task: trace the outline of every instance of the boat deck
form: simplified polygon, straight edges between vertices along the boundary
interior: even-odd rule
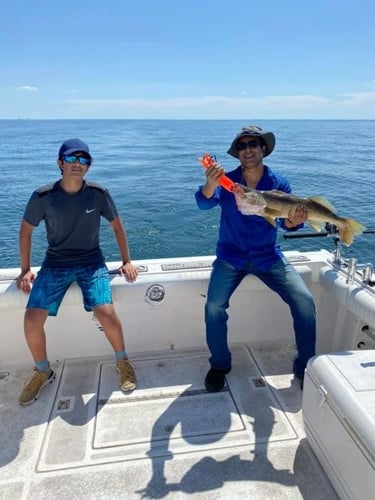
[[[225,388],[220,393],[207,393],[204,387],[204,379],[208,366],[206,350],[201,349],[140,354],[131,358],[139,381],[135,392],[124,394],[118,388],[118,378],[112,357],[75,358],[53,363],[57,379],[43,390],[38,401],[27,407],[19,407],[18,398],[25,381],[30,375],[30,366],[11,369],[0,373],[0,500],[88,499],[193,498],[216,499],[222,498],[261,499],[337,499],[335,492],[306,440],[301,414],[302,392],[298,382],[291,373],[293,346],[251,347],[245,344],[231,345],[234,369],[227,375]]]

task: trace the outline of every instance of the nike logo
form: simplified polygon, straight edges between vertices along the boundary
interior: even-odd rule
[[[86,214],[89,214],[95,211],[97,209],[95,208],[91,209],[86,209]]]

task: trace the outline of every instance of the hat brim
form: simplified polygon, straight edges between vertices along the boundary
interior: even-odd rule
[[[242,137],[260,137],[264,140],[265,148],[264,158],[265,157],[272,153],[273,149],[274,149],[276,140],[275,139],[275,135],[271,132],[254,133],[248,132],[242,132],[236,136],[227,152],[230,155],[238,159],[239,158],[238,154],[237,145],[238,140]]]

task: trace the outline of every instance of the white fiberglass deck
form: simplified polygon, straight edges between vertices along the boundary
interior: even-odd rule
[[[233,367],[224,390],[218,393],[206,393],[204,379],[208,366],[206,350],[189,350],[132,356],[138,379],[138,388],[127,396],[118,389],[118,379],[112,357],[100,357],[68,359],[53,366],[57,374],[55,382],[44,389],[38,401],[27,407],[19,407],[17,398],[30,372],[30,366],[2,372],[0,380],[0,500],[90,499],[191,498],[214,499],[222,498],[261,499],[337,499],[336,495],[306,440],[301,415],[302,393],[298,382],[290,373],[294,350],[292,345],[279,345],[272,348],[253,348],[241,343],[232,346]]]

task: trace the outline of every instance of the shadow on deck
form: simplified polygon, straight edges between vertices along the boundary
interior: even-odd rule
[[[30,368],[12,371],[1,380],[0,425],[2,444],[0,450],[0,499],[42,500],[51,498],[94,499],[185,498],[298,499],[337,498],[329,482],[306,441],[301,414],[302,394],[298,383],[290,373],[293,350],[285,346],[277,348],[250,348],[243,344],[232,345],[233,369],[227,377],[225,389],[218,393],[207,393],[204,387],[204,377],[208,368],[207,354],[203,349],[134,356],[132,360],[138,379],[138,388],[127,396],[118,389],[118,378],[112,358],[68,359],[54,366],[57,372],[56,382],[44,389],[38,401],[29,407],[19,407],[17,400],[24,382],[30,374]]]

